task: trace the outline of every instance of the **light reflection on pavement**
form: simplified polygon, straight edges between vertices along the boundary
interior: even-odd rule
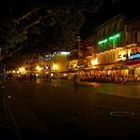
[[[140,98],[140,83],[134,83],[128,84],[130,83],[125,84],[109,83],[104,83],[88,82],[81,82],[79,86],[79,90],[82,89],[82,90],[87,92],[88,91],[90,93],[96,93],[94,92],[98,93],[107,94],[119,96],[122,96],[134,98]],[[65,81],[63,85],[62,83],[63,86],[67,85],[71,86],[72,84],[71,82],[67,83],[69,82],[65,83]]]

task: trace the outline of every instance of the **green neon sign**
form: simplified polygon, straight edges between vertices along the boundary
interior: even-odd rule
[[[98,42],[98,45],[100,45],[104,43],[107,43],[108,40],[113,40],[119,38],[121,34],[119,33],[116,34],[111,36],[105,39]]]
[[[108,40],[109,39],[105,39],[98,42],[99,45],[107,42]]]
[[[110,37],[109,36],[109,40],[112,40],[117,38],[120,37],[120,33],[118,33],[114,35]]]

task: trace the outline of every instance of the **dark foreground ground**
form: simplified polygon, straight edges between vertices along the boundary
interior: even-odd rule
[[[93,91],[91,93],[91,88],[87,88],[81,85],[76,94],[69,84],[64,83],[60,88],[54,88],[49,85],[51,84],[27,83],[7,83],[6,87],[0,89],[0,139],[18,140],[35,139],[41,140],[44,139],[84,139],[96,139],[100,138],[109,139],[140,139],[140,101],[139,99],[116,96],[105,94],[97,93]],[[123,87],[127,89],[127,86]]]
[[[3,140],[8,140],[6,139],[11,140],[15,140],[16,138],[16,129],[14,125],[13,126],[13,121],[12,121],[9,113],[10,113],[8,110],[6,100],[5,102],[5,98],[2,94],[1,92],[0,95],[0,139]]]

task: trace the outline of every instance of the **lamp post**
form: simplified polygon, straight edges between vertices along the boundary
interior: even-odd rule
[[[6,82],[6,64],[4,64],[3,69],[3,82]]]
[[[79,79],[78,80],[80,81],[80,70],[79,66],[80,58],[80,43],[81,41],[80,36],[77,36],[78,48],[78,66],[77,64],[78,68],[78,77]]]
[[[0,46],[0,59],[1,57],[1,52],[2,48]]]
[[[80,54],[80,40],[81,42],[80,36],[77,37],[78,47],[78,60],[79,62]]]

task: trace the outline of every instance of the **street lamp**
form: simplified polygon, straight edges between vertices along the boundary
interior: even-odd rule
[[[20,67],[19,70],[19,72],[23,74],[24,72],[25,74],[25,68],[24,67]]]
[[[39,66],[36,66],[36,70],[39,72],[43,69]]]
[[[80,69],[79,65],[80,59],[80,43],[81,41],[80,36],[77,36],[78,48],[78,66],[77,64],[78,68],[78,76],[80,82]]]
[[[0,46],[0,59],[1,57],[1,52],[2,48]]]
[[[80,44],[81,40],[79,35],[77,38],[78,46],[78,60],[79,62],[80,54]]]

